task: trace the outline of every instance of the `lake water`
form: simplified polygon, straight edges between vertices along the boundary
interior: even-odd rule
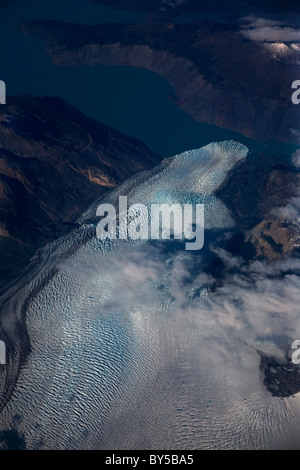
[[[130,12],[114,10],[109,7],[82,0],[55,0],[51,2],[41,2],[37,0],[30,0],[25,4],[20,0],[2,2],[0,13],[0,78],[6,82],[8,95],[23,93],[38,95],[60,96],[89,116],[124,133],[139,139],[149,146],[152,150],[165,156],[170,156],[189,149],[198,148],[210,142],[231,139],[244,143],[255,153],[263,148],[282,158],[288,158],[295,146],[279,145],[260,145],[240,134],[211,125],[197,123],[168,99],[174,93],[169,83],[156,74],[146,70],[129,67],[111,67],[107,66],[77,67],[54,66],[49,55],[45,53],[43,45],[36,40],[19,32],[18,27],[23,20],[43,18],[87,24],[97,24],[109,22],[122,23],[139,23],[147,18],[148,12]]]

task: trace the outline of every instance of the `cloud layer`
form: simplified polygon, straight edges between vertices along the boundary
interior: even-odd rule
[[[253,16],[250,16],[242,18],[243,24],[241,32],[248,39],[254,41],[274,43],[279,43],[300,42],[300,29],[293,26],[289,25],[284,22],[280,21],[275,21],[257,17]]]

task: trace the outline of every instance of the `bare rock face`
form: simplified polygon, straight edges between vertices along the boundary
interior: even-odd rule
[[[296,218],[280,216],[285,213],[283,209],[293,203],[299,193],[300,183],[300,173],[289,164],[276,162],[262,154],[257,158],[243,163],[231,173],[220,189],[218,195],[230,208],[240,232],[240,236],[234,239],[233,250],[242,250],[244,255],[251,258],[268,259],[277,259],[288,254],[299,248],[300,238],[300,230],[299,223]]]
[[[150,168],[160,161],[161,157],[152,153],[146,146],[136,140],[89,119],[59,98],[21,96],[9,99],[9,104],[0,108],[0,243],[2,258],[0,273],[0,279],[4,281],[26,263],[37,247],[69,231],[78,216],[88,207],[90,203],[105,192],[116,186],[137,171]]]
[[[275,218],[270,218],[263,221],[247,233],[246,237],[246,241],[251,243],[255,248],[256,256],[265,259],[277,259],[292,252],[294,249],[299,247],[300,237],[299,226],[295,226],[293,223],[285,221],[280,221]]]
[[[133,25],[117,24],[112,25],[106,24],[98,26],[74,25],[57,21],[41,20],[23,22],[21,29],[26,34],[31,34],[42,40],[56,65],[78,66],[102,64],[107,65],[124,65],[144,68],[156,72],[169,81],[175,91],[174,102],[197,121],[212,124],[239,132],[254,139],[263,141],[298,142],[297,134],[291,131],[300,118],[300,110],[291,101],[291,85],[294,76],[299,75],[299,66],[294,59],[295,52],[288,48],[292,55],[279,55],[267,44],[246,40],[241,33],[239,23],[227,24],[208,22],[185,24],[175,24],[171,22],[159,21]]]
[[[268,391],[275,397],[281,397],[279,398],[289,397],[293,396],[299,393],[300,387],[300,370],[299,365],[294,364],[289,361],[285,363],[278,362],[275,358],[261,357],[261,363],[260,367],[264,370],[264,378],[263,382]]]

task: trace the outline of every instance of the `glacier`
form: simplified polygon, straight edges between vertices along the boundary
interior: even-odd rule
[[[239,449],[276,447],[278,434],[284,440],[297,429],[299,418],[298,404],[289,400],[279,400],[270,396],[262,384],[259,368],[260,359],[255,349],[258,334],[264,327],[251,310],[249,301],[248,313],[236,306],[248,294],[241,282],[234,289],[237,299],[222,300],[222,291],[213,299],[209,293],[212,280],[206,273],[199,272],[204,253],[190,253],[163,242],[114,240],[99,241],[96,236],[96,208],[100,202],[115,204],[120,195],[127,195],[129,203],[205,203],[205,230],[215,232],[217,238],[235,226],[229,209],[214,195],[233,167],[246,159],[248,148],[234,141],[216,143],[166,159],[156,168],[136,175],[94,203],[78,220],[80,227],[68,235],[46,246],[33,266],[5,296],[1,313],[8,337],[13,341],[17,338],[11,319],[25,317],[31,350],[19,373],[15,387],[1,414],[0,432],[17,430],[27,449],[211,449],[230,448]],[[266,309],[264,319],[277,334],[271,311]],[[296,312],[289,325],[298,334]],[[194,277],[190,268],[196,264],[198,270]],[[201,296],[194,299],[193,294],[197,289],[201,291]],[[16,346],[15,360],[22,345]],[[263,291],[256,291],[255,296],[263,295]]]

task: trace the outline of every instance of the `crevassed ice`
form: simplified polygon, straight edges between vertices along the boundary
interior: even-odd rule
[[[106,195],[101,199],[101,203],[110,203],[118,207],[118,197],[127,195],[129,204],[144,204],[149,207],[151,203],[162,204],[162,203],[173,204],[177,203],[184,204],[205,204],[205,229],[211,229],[230,228],[234,226],[234,222],[226,205],[214,194],[223,182],[231,169],[239,162],[246,158],[248,151],[247,147],[235,141],[226,141],[217,143],[212,143],[202,148],[188,151],[164,160],[162,164],[151,170],[131,178],[115,190]],[[82,221],[95,217],[95,207],[94,205],[78,220]]]
[[[283,403],[274,402],[261,386],[258,370],[259,358],[254,350],[249,350],[239,338],[240,330],[246,335],[252,319],[231,316],[228,311],[213,313],[204,304],[192,302],[190,293],[197,285],[186,285],[185,279],[190,267],[191,254],[185,252],[178,255],[162,251],[148,242],[142,243],[115,241],[100,242],[95,236],[93,225],[78,230],[45,248],[44,265],[17,295],[18,304],[12,296],[6,308],[21,308],[33,290],[37,292],[29,302],[26,313],[32,351],[20,374],[16,388],[1,417],[0,430],[16,429],[24,437],[27,448],[60,449],[117,449],[265,448],[269,446],[274,432],[282,427],[282,423],[292,418]],[[130,180],[117,190],[106,196],[105,200],[112,202],[120,195],[129,194],[130,202],[166,201],[191,200],[191,195],[211,198],[234,164],[246,156],[247,150],[242,144],[225,142],[182,154],[162,163],[160,167]],[[223,212],[221,216],[213,209],[217,204],[216,200],[211,203],[211,215],[223,227],[227,222],[228,211],[222,203],[218,203]],[[93,215],[95,206],[83,216],[82,221]],[[204,284],[209,281],[200,275],[196,282]],[[94,236],[85,237],[93,229]]]

